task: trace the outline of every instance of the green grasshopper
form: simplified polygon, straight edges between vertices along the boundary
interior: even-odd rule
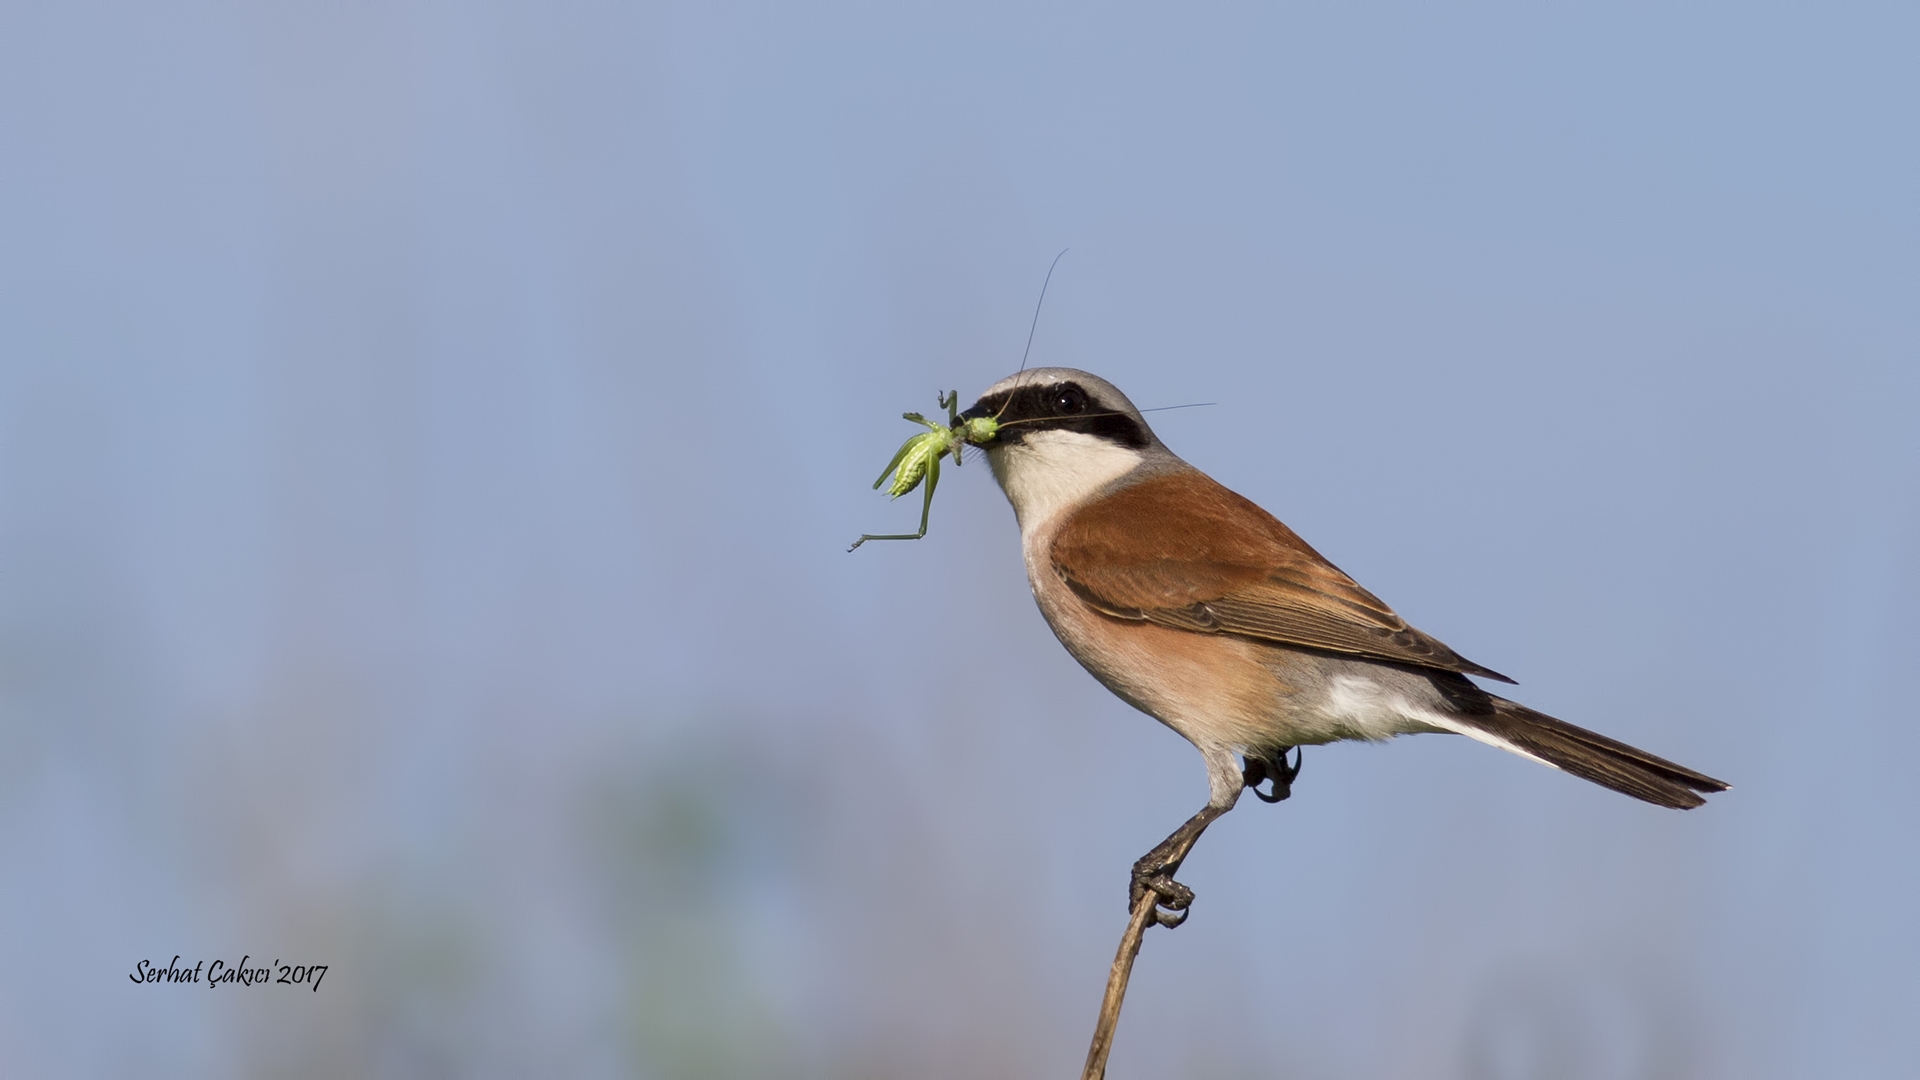
[[[902,418],[927,427],[928,431],[908,437],[872,486],[877,491],[891,474],[894,478],[888,494],[895,499],[910,493],[925,480],[926,486],[919,529],[915,534],[861,535],[848,550],[852,551],[868,540],[918,540],[926,535],[932,499],[939,479],[941,460],[950,454],[958,467],[965,444],[985,445],[997,437],[1001,425],[995,417],[982,417],[961,421],[957,408],[957,391],[938,395],[938,403],[949,412],[949,422],[944,426],[917,413],[904,413]]]

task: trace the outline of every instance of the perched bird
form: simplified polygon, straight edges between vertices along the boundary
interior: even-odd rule
[[[1459,733],[1663,807],[1688,809],[1726,783],[1487,692],[1465,676],[1514,681],[1467,659],[1407,623],[1262,508],[1221,485],[1165,448],[1124,394],[1100,378],[1071,368],[1024,370],[992,386],[960,419],[997,418],[998,434],[982,448],[1018,519],[1026,568],[1037,605],[1059,640],[1091,674],[1120,698],[1171,727],[1198,748],[1208,768],[1210,796],[1206,807],[1135,864],[1130,900],[1156,893],[1156,920],[1178,926],[1193,895],[1172,876],[1205,827],[1234,806],[1244,786],[1269,802],[1285,798],[1299,767],[1286,756],[1299,745],[1437,732]]]

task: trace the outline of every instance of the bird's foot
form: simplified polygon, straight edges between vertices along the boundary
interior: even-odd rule
[[[1258,798],[1267,803],[1275,803],[1287,799],[1291,793],[1291,783],[1299,776],[1303,755],[1298,748],[1286,747],[1266,756],[1248,756],[1244,758],[1243,779],[1245,787],[1251,789]],[[1272,782],[1271,793],[1261,791],[1259,784]],[[1289,751],[1293,752],[1294,758],[1290,763],[1286,757]]]
[[[1146,894],[1151,893],[1155,895],[1153,916],[1156,924],[1168,928],[1177,927],[1185,921],[1195,894],[1190,888],[1173,879],[1173,874],[1178,868],[1178,862],[1169,863],[1161,850],[1157,849],[1136,862],[1133,867],[1129,899],[1129,909],[1136,908]]]

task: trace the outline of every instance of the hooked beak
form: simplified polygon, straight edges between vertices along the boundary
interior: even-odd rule
[[[996,441],[1000,431],[995,409],[991,408],[983,398],[965,412],[960,414],[952,429],[964,444],[985,448]]]

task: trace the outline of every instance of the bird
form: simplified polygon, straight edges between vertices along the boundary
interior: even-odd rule
[[[995,435],[980,447],[1017,520],[1029,584],[1044,619],[1067,651],[1108,690],[1190,741],[1206,763],[1208,804],[1134,864],[1129,890],[1130,909],[1152,893],[1157,924],[1177,927],[1188,915],[1193,891],[1173,878],[1200,834],[1250,788],[1265,802],[1284,800],[1298,774],[1301,746],[1420,733],[1457,733],[1662,807],[1690,810],[1729,786],[1717,779],[1490,693],[1467,676],[1505,683],[1515,680],[1471,661],[1414,627],[1254,502],[1228,489],[1166,448],[1123,392],[1097,376],[1068,367],[1026,369],[989,387],[959,420],[996,419]]]

